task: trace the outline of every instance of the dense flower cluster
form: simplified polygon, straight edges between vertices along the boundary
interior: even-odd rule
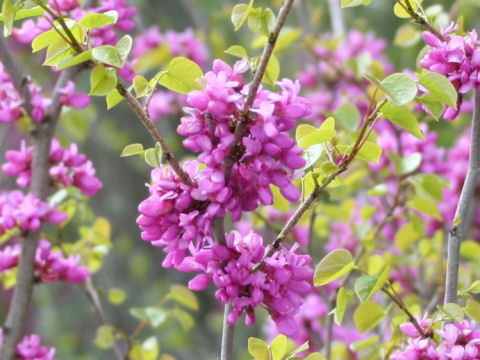
[[[92,164],[84,154],[78,153],[78,148],[76,144],[72,143],[69,149],[63,148],[57,139],[53,139],[51,144],[50,153],[50,168],[49,172],[52,182],[59,186],[74,186],[78,188],[87,196],[93,196],[103,187],[102,183],[99,179],[95,177],[95,170]],[[33,151],[33,147],[27,147],[25,141],[22,140],[20,150],[13,150],[7,151],[6,156],[7,162],[1,166],[4,173],[10,176],[18,176],[17,181],[17,185],[23,188],[30,186],[31,180]]]
[[[50,348],[41,345],[40,341],[40,337],[37,335],[31,335],[23,338],[23,340],[17,345],[17,349],[15,355],[18,360],[54,360],[55,350],[54,348]],[[3,329],[0,328],[0,351],[1,349],[1,345],[3,342]]]
[[[462,96],[473,89],[480,89],[480,82],[479,78],[480,72],[480,51],[479,47],[480,43],[475,29],[463,36],[451,34],[459,27],[453,23],[445,30],[441,32],[444,38],[443,41],[429,31],[423,32],[423,40],[432,48],[419,63],[428,70],[439,73],[447,77],[451,81],[458,92],[457,110],[447,107],[443,115],[444,119],[452,119],[456,118],[460,111],[463,103]]]
[[[480,354],[480,330],[476,329],[475,322],[465,320],[460,323],[454,323],[446,324],[443,329],[433,331],[440,337],[438,343],[434,340],[433,336],[423,337],[421,335],[412,323],[405,323],[400,326],[401,330],[408,338],[407,343],[402,346],[402,348],[392,355],[392,360],[471,360],[478,359]],[[421,320],[417,317],[421,327],[424,332],[432,334],[430,327],[434,321],[425,317]]]
[[[202,290],[208,286],[211,281],[218,287],[216,294],[217,299],[226,305],[231,300],[233,309],[228,318],[229,324],[234,324],[242,313],[246,314],[246,324],[253,324],[255,320],[255,308],[264,303],[277,327],[279,332],[291,336],[296,333],[297,327],[293,317],[303,302],[301,296],[308,294],[311,290],[311,279],[314,271],[308,266],[312,260],[310,256],[296,254],[297,245],[288,250],[282,247],[271,256],[264,258],[265,253],[269,249],[264,247],[262,237],[252,231],[245,236],[234,231],[226,235],[226,245],[215,244],[210,248],[201,250],[192,257],[186,258],[180,269],[186,271],[196,271],[203,272],[189,282],[189,287],[194,290]],[[265,265],[255,273],[251,270],[263,259]]]
[[[313,112],[310,118],[316,122],[324,119],[329,111],[335,111],[346,99],[357,106],[363,114],[366,110],[368,105],[365,90],[369,85],[368,81],[360,77],[354,70],[356,65],[352,66],[352,61],[358,62],[360,67],[369,67],[375,65],[377,70],[387,74],[392,72],[393,67],[386,59],[383,52],[387,45],[385,40],[376,38],[372,33],[363,34],[357,30],[351,30],[343,41],[335,41],[329,36],[325,37],[314,47],[313,51],[318,61],[316,64],[307,66],[298,76],[302,86],[310,90],[306,96],[313,103]]]
[[[67,214],[62,212],[56,211],[55,208],[37,198],[32,193],[25,195],[20,191],[17,190],[6,193],[0,194],[0,235],[11,229],[18,228],[23,232],[39,230],[42,222],[49,222],[55,224],[59,224],[66,220]]]
[[[51,248],[51,244],[45,239],[41,239],[36,252],[35,261],[35,267],[34,272],[36,281],[43,283],[61,281],[68,281],[74,283],[79,283],[84,281],[90,274],[90,270],[85,267],[79,266],[80,256],[69,255],[68,257],[64,257],[62,251],[55,252]],[[6,246],[0,253],[0,272],[7,271],[18,265],[19,258],[21,249],[20,245]]]

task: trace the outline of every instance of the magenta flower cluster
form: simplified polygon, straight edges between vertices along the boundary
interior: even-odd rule
[[[451,107],[447,107],[442,116],[446,119],[452,119],[456,118],[460,111],[463,102],[462,96],[473,89],[480,89],[480,51],[479,47],[480,43],[475,29],[463,36],[451,34],[459,27],[453,23],[442,32],[444,39],[442,40],[429,31],[423,32],[423,40],[432,48],[419,63],[428,70],[439,73],[447,77],[452,83],[458,92],[457,111]]]
[[[188,108],[178,128],[178,133],[185,136],[184,146],[195,152],[199,152],[198,161],[186,162],[183,167],[194,182],[194,187],[183,184],[171,168],[163,166],[152,171],[152,183],[149,187],[151,195],[139,205],[140,215],[137,220],[143,239],[163,248],[167,255],[163,263],[167,268],[173,266],[184,271],[202,271],[190,284],[196,290],[204,289],[212,280],[218,287],[217,296],[222,303],[232,300],[234,309],[228,320],[233,324],[241,313],[246,313],[249,324],[254,322],[254,309],[261,303],[265,304],[282,332],[291,333],[294,329],[292,317],[302,302],[300,296],[309,292],[312,271],[309,267],[310,257],[296,254],[297,247],[288,250],[281,248],[266,259],[261,271],[251,272],[252,267],[261,261],[265,252],[262,236],[250,232],[243,238],[237,231],[226,235],[227,243],[221,244],[213,236],[211,230],[215,217],[224,217],[231,213],[232,221],[239,221],[243,212],[253,211],[260,204],[269,205],[273,203],[272,185],[278,186],[285,199],[293,202],[299,199],[300,194],[293,182],[294,172],[305,165],[301,150],[289,134],[298,119],[310,113],[310,106],[307,100],[299,96],[299,84],[286,79],[279,82],[280,92],[259,89],[250,109],[250,115],[246,116],[244,109],[248,88],[244,83],[242,74],[247,68],[246,61],[238,62],[233,68],[217,59],[212,70],[205,75],[202,91],[192,91],[187,98]],[[242,121],[244,125],[243,135],[235,139],[235,126]]]
[[[80,255],[70,255],[65,257],[62,251],[55,252],[51,248],[50,242],[45,239],[41,239],[38,247],[36,251],[34,273],[36,281],[43,283],[50,283],[58,281],[66,281],[74,283],[79,283],[84,281],[91,274],[89,269],[80,265]],[[18,265],[19,258],[21,249],[20,245],[14,245],[12,246],[6,246],[0,253],[0,272],[8,271]]]
[[[63,148],[57,139],[53,139],[51,144],[50,153],[50,168],[49,172],[52,182],[57,186],[62,187],[75,186],[87,196],[93,196],[103,187],[102,183],[95,175],[95,170],[92,164],[85,155],[78,152],[78,148],[76,144],[72,143],[69,149]],[[17,176],[17,185],[23,188],[27,188],[31,182],[33,151],[33,147],[27,147],[25,141],[22,140],[20,150],[11,150],[6,152],[6,163],[1,166],[4,173],[10,176]]]
[[[21,191],[17,190],[6,193],[0,194],[0,236],[7,231],[17,228],[23,232],[40,230],[41,222],[49,222],[55,224],[59,224],[66,220],[67,214],[63,212],[57,211],[51,206],[31,194],[24,195]]]
[[[228,318],[229,324],[235,324],[241,314],[246,313],[246,324],[251,326],[255,321],[255,309],[263,303],[268,310],[279,331],[288,336],[295,335],[297,327],[293,317],[303,302],[301,296],[308,294],[311,290],[311,279],[314,271],[308,266],[312,260],[309,255],[300,255],[296,253],[297,245],[288,250],[282,247],[270,256],[264,257],[269,248],[264,248],[262,236],[252,231],[244,236],[234,230],[226,235],[226,244],[215,244],[210,248],[201,250],[193,256],[185,259],[179,270],[203,272],[189,282],[189,287],[194,290],[204,290],[212,281],[218,288],[215,295],[220,302],[226,304],[231,301],[233,309]],[[251,270],[263,260],[264,264],[257,272]]]
[[[401,346],[403,347],[391,356],[392,360],[474,360],[479,358],[480,354],[480,330],[476,329],[475,322],[465,320],[460,323],[450,323],[445,325],[443,329],[437,330],[429,329],[433,322],[432,320],[424,317],[420,322],[421,329],[427,333],[428,337],[422,337],[421,335],[412,323],[405,323],[400,326],[401,331],[408,337],[407,343]],[[433,332],[439,337],[438,342],[435,338]]]
[[[31,335],[23,338],[21,342],[17,345],[16,354],[16,359],[21,360],[54,360],[55,350],[54,348],[50,348],[41,345],[40,341],[40,337],[37,335]],[[1,349],[1,345],[3,342],[3,329],[0,328],[0,351]]]
[[[352,66],[352,61],[363,62],[362,66],[373,63],[381,65],[386,74],[393,72],[393,66],[386,58],[383,53],[388,44],[385,40],[376,38],[373,33],[363,34],[357,30],[351,30],[343,41],[335,42],[331,35],[322,38],[319,44],[315,45],[313,51],[318,63],[307,65],[305,69],[297,75],[302,87],[309,90],[306,96],[312,103],[313,111],[310,117],[315,123],[325,119],[327,113],[335,111],[345,101],[356,105],[363,115],[368,107],[368,101],[365,91],[369,84],[367,80],[359,76],[354,71],[355,66]]]

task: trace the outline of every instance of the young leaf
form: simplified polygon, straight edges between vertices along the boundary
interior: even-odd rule
[[[232,55],[239,58],[244,58],[248,56],[247,50],[243,47],[239,45],[233,45],[223,52]]]
[[[400,251],[404,251],[407,249],[420,238],[421,234],[417,233],[412,223],[407,223],[399,229],[395,235],[394,241],[395,245]]]
[[[416,137],[422,140],[426,140],[424,135],[420,129],[418,121],[414,115],[404,107],[394,106],[390,105],[389,103],[385,103],[380,110],[381,115]]]
[[[456,109],[457,107],[457,100],[458,94],[455,88],[449,79],[442,75],[438,73],[434,72],[428,72],[417,74],[418,82],[424,87],[433,95],[439,100],[444,103]]]
[[[193,90],[199,90],[201,87],[197,80],[203,77],[203,72],[197,64],[189,59],[184,57],[176,57],[167,65],[165,73],[159,79],[158,83],[171,90],[179,93],[186,94]]]
[[[342,249],[336,249],[326,255],[320,262],[317,266],[315,270],[314,277],[314,286],[322,286],[327,284],[343,276],[355,268],[355,264],[353,258],[351,254],[348,250]]]
[[[341,287],[338,292],[337,294],[336,303],[336,310],[334,314],[334,321],[336,325],[340,326],[343,320],[344,315],[348,304],[352,296],[349,292],[346,291],[344,287]]]
[[[147,321],[152,327],[156,328],[163,324],[167,317],[165,310],[159,307],[155,307],[151,307],[141,308],[134,308],[130,309],[130,314],[136,318],[143,321]]]
[[[193,292],[185,286],[176,284],[171,286],[169,295],[172,299],[185,306],[193,310],[198,310],[199,306],[197,298]]]
[[[343,128],[350,131],[354,131],[356,130],[361,118],[360,112],[356,106],[350,103],[344,103],[337,109],[333,115],[334,117]]]
[[[106,68],[102,65],[98,65],[92,70],[90,79],[91,89],[89,95],[104,96],[110,93],[115,87],[117,83],[117,76],[115,68]]]
[[[413,153],[405,157],[401,157],[395,153],[389,151],[388,156],[394,165],[396,174],[402,176],[414,172],[421,165],[422,159],[422,154],[417,152],[418,153]]]
[[[258,338],[252,337],[251,336],[248,340],[248,350],[249,354],[253,356],[255,360],[270,360],[269,348],[267,344],[262,340]]]
[[[61,70],[69,68],[79,64],[87,61],[92,60],[92,51],[93,50],[89,49],[71,58],[66,59],[59,62],[56,66],[57,70]]]
[[[149,87],[149,83],[147,79],[141,75],[137,75],[133,80],[134,89],[137,97],[142,97],[147,95],[147,91]]]
[[[413,199],[408,202],[408,206],[420,212],[433,217],[434,218],[440,221],[444,220],[437,206],[434,202],[429,201],[419,196],[415,196]]]
[[[413,79],[409,75],[401,73],[396,73],[389,76],[380,82],[380,87],[385,93],[390,103],[394,106],[401,106],[406,104],[413,100],[416,96],[418,91],[417,85]]]
[[[385,315],[385,312],[381,306],[374,302],[370,301],[366,301],[361,304],[355,311],[353,316],[355,325],[361,334],[367,331],[372,329],[379,324],[382,319]]]
[[[119,93],[117,89],[113,89],[106,97],[107,109],[109,110],[114,107],[122,101],[123,99],[122,95]]]
[[[366,141],[362,146],[358,152],[357,154],[357,158],[372,162],[378,163],[380,157],[382,153],[382,148],[376,143],[370,141]]]
[[[465,311],[468,316],[473,320],[477,322],[480,322],[480,303],[472,299],[468,299],[470,300],[467,300]]]
[[[4,37],[8,37],[12,34],[13,25],[15,17],[15,7],[11,2],[11,0],[3,0],[2,9],[2,18],[4,25],[4,29],[3,31]]]
[[[321,156],[323,152],[323,148],[322,144],[315,144],[306,149],[303,153],[302,156],[306,161],[306,163],[303,169],[307,169],[314,165]]]
[[[116,49],[119,57],[122,63],[122,67],[123,67],[129,55],[132,48],[133,42],[132,37],[129,35],[124,35],[117,43],[115,46]]]
[[[116,288],[110,288],[108,292],[108,296],[109,302],[115,305],[118,305],[124,302],[126,298],[126,293],[122,289]]]
[[[288,340],[286,336],[281,334],[277,336],[276,336],[274,340],[272,341],[270,345],[270,349],[272,356],[272,360],[281,360],[285,357],[284,356],[288,350]]]
[[[79,25],[88,30],[110,25],[114,24],[115,20],[114,18],[103,13],[96,13],[88,12],[78,23]]]
[[[235,31],[238,31],[242,26],[247,19],[253,6],[254,0],[250,0],[249,4],[241,4],[235,5],[232,11],[231,18],[231,20],[234,26]]]
[[[130,144],[125,147],[122,152],[120,156],[122,157],[126,157],[134,155],[137,155],[144,152],[144,149],[142,144],[138,143],[133,143],[135,144]]]
[[[341,8],[356,7],[361,5],[366,6],[370,4],[372,0],[342,0],[341,3]]]
[[[457,304],[453,303],[448,303],[444,306],[439,306],[439,309],[451,319],[449,320],[455,320],[455,321],[460,323],[464,320],[465,310]]]
[[[100,348],[104,350],[110,349],[113,346],[114,340],[115,329],[111,326],[107,325],[101,325],[97,330],[96,336],[94,340],[94,344]]]
[[[274,54],[272,54],[267,65],[263,79],[263,81],[264,81],[272,85],[274,85],[278,78],[280,73],[280,65],[278,61],[278,60]]]
[[[121,58],[116,47],[111,45],[104,45],[93,48],[92,53],[93,58],[101,63],[112,66],[121,68],[125,65]]]
[[[193,328],[195,324],[194,318],[187,312],[182,309],[178,308],[173,309],[173,314],[184,330],[187,331]]]

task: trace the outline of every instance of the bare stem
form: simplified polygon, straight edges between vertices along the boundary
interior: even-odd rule
[[[90,301],[93,307],[94,312],[97,317],[102,325],[110,325],[105,315],[98,293],[93,284],[91,278],[87,278],[83,284],[81,284],[81,287],[84,291],[87,297]],[[123,360],[122,352],[117,342],[114,340],[113,346],[113,350],[115,354],[116,360]]]
[[[222,336],[221,353],[221,360],[233,360],[234,330],[234,325],[229,324],[227,320],[232,308],[231,302],[225,305],[224,316]]]
[[[475,89],[475,106],[472,121],[471,139],[468,171],[465,179],[457,206],[452,227],[449,232],[448,240],[447,259],[447,269],[444,304],[457,302],[458,281],[459,255],[460,245],[465,236],[467,220],[470,206],[477,186],[480,174],[480,92]]]
[[[162,149],[165,158],[179,178],[186,184],[190,186],[195,186],[189,175],[182,169],[176,158],[169,148],[166,142],[149,116],[141,104],[123,85],[119,83],[116,88],[147,129],[155,141],[159,143]]]
[[[345,33],[345,27],[340,5],[340,0],[328,0],[328,7],[330,16],[331,26],[333,30],[334,37],[337,38],[343,36]]]

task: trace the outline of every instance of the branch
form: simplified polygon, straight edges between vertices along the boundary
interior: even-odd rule
[[[333,30],[334,37],[337,38],[343,36],[345,33],[345,27],[340,5],[340,0],[328,0],[328,5],[331,24],[331,26]]]
[[[477,187],[480,174],[480,91],[475,89],[475,106],[472,121],[472,126],[470,150],[468,171],[462,189],[455,213],[453,224],[449,232],[448,240],[447,259],[447,269],[444,304],[457,302],[458,279],[459,255],[460,245],[465,236],[467,219],[470,205]],[[457,220],[461,223],[456,224]]]
[[[442,41],[446,41],[445,37],[434,28],[428,21],[425,17],[417,13],[413,8],[410,2],[410,0],[405,0],[405,5],[402,1],[398,0],[397,1],[397,2],[412,18],[414,22],[422,26],[435,35],[438,39]]]
[[[99,296],[92,282],[92,278],[87,278],[81,286],[92,305],[94,310],[94,312],[97,317],[102,325],[109,325],[104,312]],[[115,356],[117,360],[123,360],[123,356],[118,344],[114,339],[113,345],[113,349]]]
[[[169,148],[165,140],[161,135],[157,128],[141,104],[121,83],[117,84],[117,89],[119,92],[147,129],[155,141],[159,143],[162,149],[165,158],[171,166],[174,171],[184,183],[192,187],[195,185],[189,175],[182,169],[176,158]]]
[[[221,360],[233,360],[234,330],[234,326],[228,323],[227,319],[232,307],[231,303],[225,305],[223,328],[222,334],[221,355]]]

